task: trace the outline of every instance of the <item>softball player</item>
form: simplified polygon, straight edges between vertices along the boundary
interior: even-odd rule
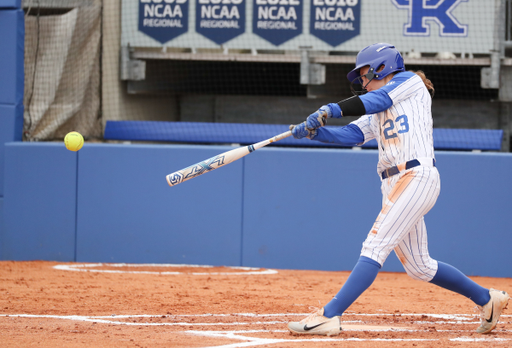
[[[475,330],[479,333],[487,333],[495,328],[502,311],[507,305],[509,296],[506,292],[482,287],[448,264],[432,259],[429,255],[424,215],[434,206],[440,191],[440,178],[436,168],[433,144],[431,105],[434,89],[432,84],[421,71],[415,73],[406,71],[402,57],[393,45],[383,43],[368,46],[359,52],[356,59],[356,66],[347,76],[355,95],[338,103],[333,103],[323,106],[299,125],[290,126],[293,136],[298,139],[305,137],[327,143],[335,143],[350,146],[361,145],[373,139],[378,141],[379,157],[377,169],[382,181],[381,190],[383,195],[382,208],[363,245],[360,257],[346,282],[336,296],[322,308],[299,322],[289,322],[288,327],[291,332],[297,334],[336,335],[341,332],[341,315],[373,282],[389,254],[394,250],[408,275],[414,279],[426,281],[458,293],[472,300],[478,307],[481,313],[481,325]],[[348,125],[331,129],[323,128],[327,117],[362,116]],[[353,88],[360,83],[365,94],[357,95]]]

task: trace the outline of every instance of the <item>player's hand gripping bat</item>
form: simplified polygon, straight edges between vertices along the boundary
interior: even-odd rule
[[[291,136],[291,131],[288,131],[268,139],[251,145],[241,147],[228,151],[205,160],[183,169],[170,174],[166,176],[166,180],[171,187],[198,176],[233,162],[247,155],[252,152],[269,144],[283,139],[287,137]]]

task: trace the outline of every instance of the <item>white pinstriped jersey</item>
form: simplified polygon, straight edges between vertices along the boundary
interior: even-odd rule
[[[380,88],[386,91],[393,103],[389,109],[375,114],[365,115],[352,122],[360,128],[364,136],[364,143],[376,138],[379,150],[379,159],[377,170],[379,174],[387,168],[418,158],[434,158],[433,137],[433,122],[431,114],[431,97],[421,78],[412,72],[404,72],[395,75],[388,84]]]

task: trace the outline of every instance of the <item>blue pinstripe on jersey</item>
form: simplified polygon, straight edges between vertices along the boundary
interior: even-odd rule
[[[431,98],[421,78],[412,72],[403,72],[395,75],[387,85],[374,92],[370,92],[365,95],[366,101],[371,100],[372,95],[386,91],[394,104],[386,110],[376,113],[363,116],[351,123],[360,128],[364,136],[364,143],[376,138],[379,145],[379,162],[377,168],[379,173],[388,168],[415,158],[426,157],[434,158],[432,131],[433,125],[431,114]],[[407,115],[408,131],[399,133],[400,122],[397,124],[396,119],[403,115]],[[380,109],[376,104],[384,98],[380,97],[373,99],[372,109]],[[396,136],[386,138],[384,131],[389,125],[393,127],[387,132]]]

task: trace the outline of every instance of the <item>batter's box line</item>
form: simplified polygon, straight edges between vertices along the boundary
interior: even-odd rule
[[[405,317],[409,316],[416,317],[420,317],[435,318],[444,320],[443,322],[433,321],[414,321],[413,324],[451,324],[472,325],[478,323],[479,315],[475,314],[441,314],[419,313],[404,313],[400,314],[382,313],[377,313],[373,314],[369,313],[350,313],[350,312],[343,315],[344,318],[352,316],[357,317],[371,317],[376,316],[399,317]],[[133,318],[135,317],[140,318],[144,317],[151,318],[161,318],[165,317],[169,318],[192,317],[262,317],[280,317],[295,316],[304,317],[309,315],[311,313],[289,313],[267,314],[245,313],[231,313],[229,314],[196,314],[164,315],[122,315],[102,316],[95,316],[95,318]],[[343,323],[358,323],[362,320],[343,320]],[[276,321],[274,322],[264,322],[268,324],[272,323],[274,324],[285,323],[285,321]],[[502,318],[508,317],[512,317],[512,315],[501,315]],[[234,325],[246,325],[242,323],[235,323]],[[230,325],[230,323],[224,323],[224,325]],[[195,323],[191,324],[188,325],[197,325]],[[254,324],[259,323],[261,322],[255,322]],[[178,324],[181,325],[186,325],[188,324]]]
[[[27,314],[14,314],[0,313],[0,316],[38,317],[45,318],[67,319],[80,320],[94,320],[111,319],[109,322],[113,319],[151,318],[162,318],[211,317],[224,317],[228,318],[239,317],[250,317],[255,318],[301,316],[306,316],[311,313],[276,313],[268,314],[246,313],[212,314],[214,313],[200,314],[155,314],[123,315],[114,314],[110,315],[89,316],[73,315],[49,315]],[[427,317],[445,320],[457,320],[453,322],[444,321],[440,322],[436,321],[432,323],[445,324],[443,323],[452,324],[456,323],[465,324],[474,324],[474,319],[478,319],[478,315],[466,314],[459,314],[455,315],[451,314],[412,313],[401,313],[399,314],[385,313],[372,314],[368,313],[344,313],[343,318],[352,316],[359,317],[370,317],[374,316],[393,317]],[[501,315],[501,318],[510,318],[512,315]],[[418,323],[430,323],[426,321],[418,321]],[[280,323],[283,321],[275,321],[275,323]],[[270,321],[260,323],[271,323]],[[221,323],[225,325],[230,323]]]
[[[9,317],[32,318],[62,319],[77,321],[91,322],[116,325],[137,326],[205,326],[248,325],[257,325],[280,324],[287,323],[283,321],[276,321],[248,322],[226,323],[221,322],[215,323],[185,323],[187,322],[169,323],[131,322],[101,319],[104,318],[117,318],[115,317],[107,317],[85,316],[71,315],[67,316],[49,315],[16,314],[0,314],[0,317]],[[133,318],[136,316],[123,316],[127,319]],[[162,317],[163,316],[153,316],[155,317]]]
[[[244,317],[275,317],[298,316],[307,316],[312,313],[271,313],[267,314],[251,313],[207,313],[205,314],[164,314],[166,315],[158,314],[122,315],[113,314],[106,316],[90,316],[97,318],[106,318],[115,317],[122,318],[126,317],[135,318],[141,318],[145,317],[149,318],[168,317],[237,317],[235,316]],[[342,317],[353,316],[365,316],[369,317],[376,316],[404,317],[409,316],[424,316],[448,320],[460,320],[469,321],[479,317],[479,314],[444,314],[422,313],[359,313],[345,312]],[[507,317],[511,318],[512,315],[505,315],[503,314],[499,317],[503,318]]]
[[[236,314],[218,314],[180,315],[123,315],[97,316],[63,315],[48,315],[26,314],[0,314],[0,317],[40,318],[59,319],[109,324],[133,326],[233,326],[256,325],[276,325],[288,323],[286,321],[280,320],[247,322],[243,321],[239,322],[217,322],[213,323],[183,322],[164,322],[160,323],[148,322],[139,322],[119,321],[119,319],[153,318],[170,319],[184,317],[254,317],[269,317],[274,318],[278,317],[299,316],[304,316],[303,313],[262,314],[249,313],[240,313]],[[457,318],[462,317],[462,320],[454,321],[417,321],[408,324],[416,325],[427,324],[434,324],[438,325],[451,324],[475,324],[476,322],[470,321],[469,315],[458,315]],[[401,316],[429,316],[445,320],[448,319],[454,319],[454,315],[444,314],[401,314]],[[387,316],[394,317],[397,315],[382,313],[380,314],[344,314],[344,316]],[[344,320],[341,324],[357,323],[361,323],[361,320]]]

